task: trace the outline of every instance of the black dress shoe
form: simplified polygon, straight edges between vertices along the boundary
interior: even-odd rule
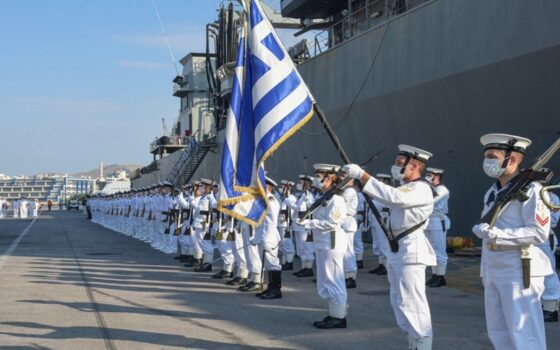
[[[444,277],[445,276],[437,275],[434,279],[429,285],[430,288],[435,288],[443,286],[446,286],[446,281]]]
[[[301,278],[306,277],[310,277],[314,276],[313,270],[311,269],[307,268],[302,270],[296,275],[296,277]]]
[[[251,281],[245,285],[238,288],[240,291],[244,292],[261,291],[262,289],[262,285],[259,283],[258,283]]]
[[[358,269],[363,269],[364,265],[363,267],[363,261],[361,260],[357,260],[356,263]]]
[[[329,319],[318,322],[314,324],[315,327],[319,329],[328,329],[343,328],[347,328],[346,318],[338,318],[330,317]]]
[[[186,263],[193,261],[194,261],[194,257],[191,255],[184,255],[184,258],[181,258],[180,261]]]
[[[345,281],[346,289],[352,289],[357,287],[356,280],[353,278],[346,278]]]
[[[210,264],[204,264],[200,266],[193,269],[195,270],[192,271],[197,272],[211,272],[212,270],[212,265]]]
[[[282,294],[280,290],[276,289],[271,289],[271,290],[264,294],[259,297],[264,300],[277,299],[282,298]]]
[[[191,261],[189,261],[184,264],[185,268],[186,267],[200,266],[202,262],[202,259],[194,259]]]
[[[369,273],[373,274],[377,274],[383,266],[382,264],[379,264],[377,267],[369,271]]]
[[[433,282],[437,275],[433,274],[432,274],[430,278],[426,281],[426,285],[428,286]]]
[[[292,273],[292,275],[296,276],[302,272],[302,271],[306,269],[299,269],[301,270]]]
[[[293,262],[289,262],[291,263],[286,263],[282,265],[282,271],[289,271],[293,270]]]
[[[380,275],[387,275],[387,270],[385,266],[384,265],[380,265],[380,267],[379,271],[375,274]]]
[[[554,312],[543,310],[544,322],[558,322],[558,311],[552,311]]]
[[[270,290],[270,286],[269,286],[264,290],[262,290],[262,291],[255,294],[256,297],[260,297],[269,292],[270,292],[271,288]]]
[[[177,255],[179,256],[175,256],[174,259],[177,260],[182,260],[186,259],[187,255]]]
[[[323,320],[319,321],[315,321],[313,324],[314,328],[315,327],[322,322],[326,322],[326,321],[330,320],[331,316],[326,316]]]
[[[227,281],[226,284],[227,285],[243,285],[247,284],[247,280],[246,278],[236,277],[232,279]]]
[[[226,270],[221,270],[221,271],[213,275],[212,274],[212,278],[218,279],[225,278],[229,278],[233,277],[233,273],[232,272],[224,271]]]

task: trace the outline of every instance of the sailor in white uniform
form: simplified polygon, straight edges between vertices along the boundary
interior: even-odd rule
[[[286,180],[281,180],[281,205],[278,223],[278,229],[282,238],[282,241],[280,245],[280,250],[282,254],[282,270],[289,271],[293,270],[293,261],[296,253],[293,235],[291,228],[292,217],[291,214],[291,208],[297,200],[292,191],[294,183]]]
[[[278,255],[281,238],[278,228],[278,218],[280,211],[280,204],[273,193],[275,187],[277,187],[277,183],[266,175],[266,188],[268,207],[267,215],[262,223],[257,227],[255,236],[250,241],[251,245],[259,245],[264,252],[263,257],[264,257],[263,264],[268,276],[268,284],[266,289],[255,295],[265,300],[282,298],[281,287],[281,273],[282,269]]]
[[[192,238],[197,241],[197,244],[202,253],[203,260],[201,262],[200,266],[195,267],[194,272],[208,272],[212,271],[212,265],[214,249],[210,237],[210,226],[212,209],[216,207],[217,202],[212,191],[213,180],[203,178],[199,181],[204,188],[204,192],[194,207],[194,220],[195,236]],[[200,250],[197,255],[200,256]]]
[[[311,177],[304,175],[300,175],[298,184],[295,186],[300,194],[295,203],[289,202],[290,208],[292,212],[292,231],[295,235],[296,251],[302,263],[301,270],[300,270],[292,274],[298,277],[309,277],[313,276],[313,265],[315,258],[313,251],[313,245],[308,238],[310,231],[299,224],[299,218],[303,216],[307,210],[314,202],[314,196],[311,191]]]
[[[542,187],[538,182],[532,182],[526,189],[527,201],[512,200],[500,213],[493,227],[484,222],[473,226],[473,233],[483,240],[482,247],[481,272],[484,288],[485,311],[488,335],[495,349],[540,350],[546,349],[546,342],[543,315],[541,308],[541,298],[544,288],[544,277],[552,273],[551,264],[545,253],[534,245],[547,240],[550,232],[550,211],[542,202],[539,192]],[[483,171],[490,177],[497,179],[484,196],[484,206],[482,217],[492,208],[496,199],[504,189],[508,188],[519,172],[526,148],[531,144],[530,140],[522,137],[503,134],[488,134],[481,137],[480,141],[484,147]],[[530,258],[530,269],[523,269],[521,256]],[[524,284],[524,272],[530,281],[529,286]]]
[[[560,297],[560,281],[556,269],[556,259],[555,252],[558,245],[558,241],[554,231],[557,227],[560,216],[560,209],[551,210],[551,227],[549,237],[547,241],[539,244],[536,246],[546,254],[550,261],[553,273],[545,277],[544,283],[545,289],[542,296],[544,322],[558,322],[558,305]],[[554,192],[548,192],[550,198],[550,202],[556,207],[560,206],[560,199]]]
[[[357,165],[345,165],[344,170],[349,176],[360,180],[364,186],[363,192],[384,205],[390,210],[388,222],[389,229],[394,237],[393,246],[387,257],[387,267],[390,286],[390,293],[391,303],[398,325],[408,336],[409,349],[428,350],[432,348],[432,328],[430,311],[425,291],[425,272],[426,266],[433,266],[436,262],[435,254],[424,232],[427,221],[433,209],[434,192],[430,184],[422,178],[422,173],[425,169],[427,161],[432,157],[431,153],[418,148],[406,145],[399,145],[399,151],[391,170],[394,179],[404,184],[399,187],[395,188],[385,184],[368,174]]]
[[[342,195],[334,194],[331,199],[318,208],[313,214],[313,218],[300,222],[307,228],[312,230],[314,247],[316,256],[317,286],[318,293],[321,298],[329,300],[329,315],[320,321],[314,322],[315,327],[321,329],[346,328],[347,304],[347,296],[344,271],[344,258],[348,245],[347,233],[341,228],[347,216],[347,205]],[[340,181],[337,175],[340,167],[336,165],[326,164],[314,164],[315,174],[313,184],[324,192]]]
[[[432,266],[432,276],[426,283],[430,288],[440,287],[446,285],[445,277],[448,258],[446,251],[446,238],[447,232],[450,228],[450,221],[448,215],[448,202],[450,195],[448,188],[442,183],[442,177],[445,170],[428,167],[427,170],[426,180],[431,182],[437,193],[434,204],[434,209],[430,217],[426,230],[426,234],[436,254],[436,266]]]

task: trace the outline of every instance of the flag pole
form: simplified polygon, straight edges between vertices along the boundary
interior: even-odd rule
[[[337,150],[344,163],[347,164],[351,163],[350,159],[342,146],[341,142],[328,121],[322,109],[315,103],[313,108],[319,119]],[[394,240],[394,238],[387,226],[384,222],[382,217],[377,208],[373,203],[370,196],[363,192],[363,185],[359,179],[356,183],[365,198],[367,204],[388,240],[392,251],[394,252],[398,251],[398,241]]]

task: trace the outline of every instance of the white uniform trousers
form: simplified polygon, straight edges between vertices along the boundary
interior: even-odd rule
[[[333,315],[331,311],[338,309],[346,310],[347,300],[347,293],[345,283],[345,279],[343,263],[345,252],[328,249],[315,249],[316,257],[317,290],[320,297],[329,300],[330,312],[332,317],[343,318],[347,315],[343,314]]]
[[[504,276],[507,278],[497,280],[486,277],[484,281],[484,288],[485,310],[488,335],[493,345],[496,350],[542,350],[546,349],[545,329],[540,299],[544,289],[544,277],[531,277],[531,285],[529,289],[524,289],[522,277],[512,280],[511,276]]]
[[[431,245],[435,252],[436,256],[437,265],[439,266],[443,265],[447,265],[448,257],[446,251],[446,238],[447,232],[440,229],[434,230],[426,230],[425,233]]]
[[[308,241],[307,243],[308,231],[293,231],[295,236],[296,244],[296,248],[297,254],[300,258],[305,264],[307,268],[312,268],[313,262],[315,259],[313,252],[314,252],[313,243]]]
[[[432,328],[430,311],[425,291],[425,272],[426,266],[422,264],[388,264],[387,268],[390,287],[390,297],[391,303],[396,319],[398,326],[412,338],[415,339],[432,336]]]
[[[284,236],[286,232],[286,228],[278,228],[281,238],[282,236],[282,241],[280,245],[280,250],[284,255],[291,254],[295,254],[296,252],[295,246],[292,237],[288,238],[284,238]]]
[[[190,255],[192,252],[192,238],[189,234],[190,232],[190,228],[189,228],[184,224],[181,230],[181,234],[179,237],[178,241],[180,249],[180,254],[183,255]]]
[[[243,237],[241,233],[235,230],[234,235],[234,240],[232,243],[234,261],[236,262],[238,270],[239,275],[242,271],[246,271],[248,267],[245,252]]]
[[[200,253],[206,255],[213,255],[214,249],[214,248],[211,241],[209,240],[204,240],[204,235],[205,237],[206,233],[202,228],[196,228],[195,231],[195,236],[193,241],[197,241],[196,242],[195,246],[199,246],[197,248],[197,253]]]
[[[356,256],[362,257],[364,252],[364,247],[362,237],[363,239],[363,224],[360,224],[354,236],[354,243],[353,241],[354,247],[354,251]]]
[[[281,271],[282,267],[281,268],[280,260],[278,256],[279,249],[277,244],[273,245],[267,244],[263,244],[264,254],[264,269],[267,271]]]
[[[228,233],[224,232],[221,240],[215,240],[215,247],[219,252],[223,262],[223,266],[225,271],[231,272],[234,262],[234,257],[232,253],[232,243],[227,240]]]
[[[261,274],[262,267],[262,263],[260,251],[258,246],[254,246],[249,243],[251,238],[250,231],[252,230],[248,229],[242,229],[243,242],[245,246],[245,254],[247,261],[247,266],[250,273],[255,274]]]
[[[344,272],[357,272],[356,255],[354,248],[354,240],[356,232],[354,231],[345,231],[347,239],[347,248],[343,260]]]

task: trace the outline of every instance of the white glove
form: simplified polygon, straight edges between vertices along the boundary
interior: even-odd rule
[[[472,232],[478,237],[482,239],[487,239],[490,227],[487,223],[482,223],[480,224],[474,225],[472,228]]]
[[[352,178],[359,179],[363,176],[364,172],[364,171],[359,165],[353,164],[346,164],[348,165],[344,165],[342,170],[350,177]]]
[[[306,219],[302,221],[298,221],[298,224],[305,227],[306,229],[310,229],[309,228],[311,220],[310,219]]]

